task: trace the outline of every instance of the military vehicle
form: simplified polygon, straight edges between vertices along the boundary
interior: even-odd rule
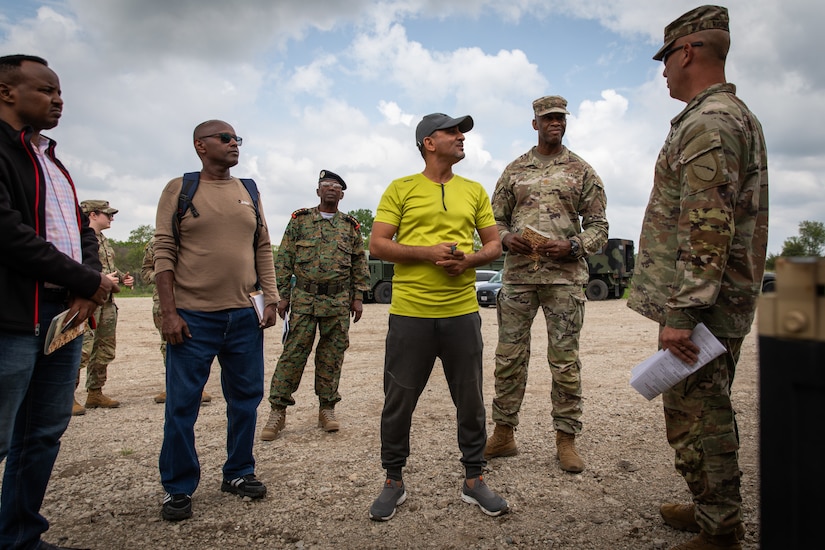
[[[589,281],[585,288],[585,293],[588,300],[597,301],[612,298],[621,298],[631,281],[635,265],[635,259],[634,255],[635,249],[633,241],[625,239],[608,239],[606,245],[599,251],[587,257],[587,261],[589,273]]]
[[[629,285],[632,277],[635,263],[634,255],[635,249],[633,241],[625,239],[609,239],[604,248],[588,257],[589,281],[585,288],[585,292],[589,300],[597,301],[612,298],[621,298]],[[392,279],[394,271],[394,263],[372,258],[368,260],[370,276],[370,291],[366,294],[365,300],[380,303],[390,303],[392,295]],[[501,270],[504,264],[504,254],[500,258],[489,264],[477,267],[476,269]]]
[[[365,294],[365,301],[390,304],[392,295],[392,279],[394,272],[394,263],[385,261],[375,258],[370,258],[368,261],[370,280],[369,279],[370,291]],[[489,264],[483,265],[476,268],[478,270],[487,270],[498,271],[503,268],[504,260],[503,254],[500,258]]]

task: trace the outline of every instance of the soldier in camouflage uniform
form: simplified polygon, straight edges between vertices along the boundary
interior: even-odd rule
[[[583,285],[589,280],[585,256],[602,248],[607,240],[606,198],[602,181],[590,165],[561,143],[566,129],[567,101],[559,96],[546,96],[534,101],[533,127],[538,133],[538,144],[509,165],[498,180],[492,200],[493,211],[506,256],[497,308],[499,335],[496,351],[495,382],[496,396],[491,407],[496,429],[487,442],[485,457],[512,456],[518,453],[513,431],[519,422],[518,414],[525,394],[530,353],[530,330],[539,306],[543,309],[548,333],[548,359],[553,379],[551,392],[553,424],[555,429],[558,456],[562,470],[576,473],[584,470],[584,463],[573,443],[583,427],[580,419],[582,412],[581,366],[578,355],[579,337],[584,315]],[[523,232],[528,225],[548,237],[538,244],[524,239]]]
[[[96,329],[85,331],[82,348],[81,369],[85,367],[87,372],[86,381],[87,396],[84,410],[76,400],[73,409],[73,415],[85,414],[85,409],[99,407],[116,408],[121,404],[103,394],[102,389],[107,379],[108,364],[115,359],[116,341],[117,307],[114,301],[114,295],[110,294],[104,304],[97,309],[94,316]],[[89,215],[90,225],[95,231],[99,245],[99,258],[102,265],[102,273],[114,282],[130,287],[134,285],[134,278],[129,273],[121,274],[114,264],[114,252],[108,240],[102,232],[110,227],[113,217],[119,210],[110,207],[108,201],[98,200],[86,200],[81,203],[81,207],[85,213]],[[77,386],[80,377],[78,372]]]
[[[166,342],[162,332],[162,318],[158,291],[155,285],[154,258],[154,248],[155,238],[153,237],[146,243],[140,274],[141,279],[145,285],[154,285],[152,298],[153,300],[153,322],[160,335],[160,351],[162,355],[164,366],[166,361]],[[165,403],[166,399],[165,389],[153,398],[156,403],[160,404]],[[202,403],[206,403],[211,402],[211,396],[205,391],[202,392]]]
[[[660,324],[659,345],[685,362],[696,363],[698,348],[689,340],[694,326],[703,322],[728,350],[662,394],[668,441],[675,451],[675,464],[693,495],[693,504],[664,504],[660,510],[666,523],[678,529],[700,532],[694,539],[673,548],[682,550],[739,549],[744,530],[741,514],[740,471],[738,464],[739,438],[730,394],[742,342],[752,325],[766,257],[768,217],[768,180],[765,141],[759,120],[735,94],[735,86],[725,81],[725,61],[730,44],[728,11],[720,6],[703,6],[686,13],[665,28],[664,45],[653,58],[662,61],[671,96],[688,104],[671,122],[671,129],[656,163],[653,187],[643,222],[638,264],[628,306]]]
[[[285,424],[286,407],[295,404],[292,394],[297,390],[318,329],[320,335],[315,354],[315,392],[319,399],[319,426],[328,432],[337,431],[340,426],[335,416],[334,406],[341,398],[338,389],[344,354],[349,345],[348,333],[351,314],[355,323],[361,319],[363,294],[368,290],[369,273],[358,220],[337,210],[347,185],[335,172],[320,171],[317,194],[320,198],[319,206],[295,211],[285,231],[276,260],[276,273],[281,300],[278,305],[278,312],[282,319],[289,313],[289,331],[272,379],[269,401],[273,409],[260,437],[265,441],[275,440]],[[295,275],[295,285],[291,288],[291,278]]]

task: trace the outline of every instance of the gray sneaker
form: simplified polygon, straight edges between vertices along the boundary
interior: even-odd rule
[[[466,503],[478,505],[485,514],[495,517],[507,513],[509,509],[506,501],[491,490],[483,480],[483,476],[479,476],[471,489],[465,480],[463,485],[461,499]]]
[[[369,514],[370,519],[377,521],[388,521],[396,514],[396,507],[402,504],[406,501],[407,495],[403,481],[396,481],[387,479],[379,496],[370,507]]]

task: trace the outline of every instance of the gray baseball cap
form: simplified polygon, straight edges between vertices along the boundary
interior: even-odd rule
[[[417,126],[416,131],[416,146],[420,149],[423,143],[423,139],[433,134],[435,131],[445,129],[456,127],[463,133],[470,131],[474,127],[474,122],[471,116],[467,115],[462,117],[454,118],[442,113],[433,113],[423,117]]]

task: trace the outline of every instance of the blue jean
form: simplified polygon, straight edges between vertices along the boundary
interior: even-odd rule
[[[171,494],[193,494],[200,480],[200,465],[195,447],[194,426],[198,416],[203,389],[208,379],[213,361],[217,356],[221,369],[221,383],[227,406],[227,459],[223,466],[223,478],[229,480],[254,472],[255,463],[252,451],[254,440],[258,406],[263,398],[263,333],[254,309],[250,308],[205,312],[179,309],[178,313],[188,325],[192,337],[180,344],[167,346],[166,367],[166,390],[164,437],[159,459],[159,468],[164,489]]]
[[[39,513],[60,445],[60,440],[70,421],[76,380],[80,359],[82,339],[78,338],[48,356],[43,353],[44,341],[49,321],[67,306],[59,303],[41,303],[40,318],[44,320],[39,335],[0,331],[0,461],[6,459],[0,499],[0,548],[33,549],[40,545],[40,537],[49,527],[48,521]]]

